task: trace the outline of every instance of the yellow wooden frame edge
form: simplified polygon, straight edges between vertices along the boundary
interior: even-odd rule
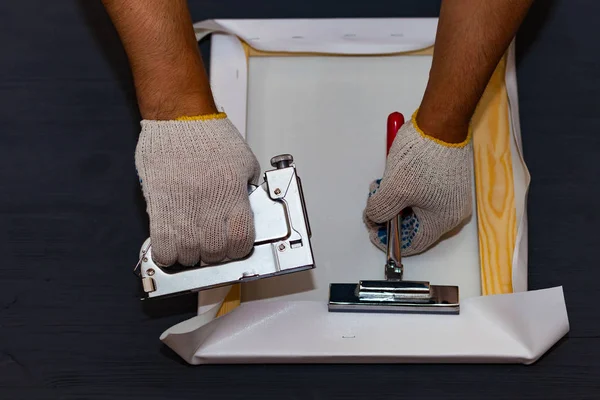
[[[475,181],[481,275],[481,285],[482,295],[488,295],[512,293],[512,262],[517,233],[514,182],[512,163],[510,121],[508,97],[505,81],[507,56],[505,55],[499,63],[490,80],[482,97],[472,120]],[[249,57],[275,56],[279,57],[326,56],[346,56],[328,54],[312,53],[264,52],[255,49],[242,41],[247,61]],[[241,285],[237,284],[232,287],[216,316],[221,316],[241,305]],[[422,50],[388,55],[433,55],[433,46]]]

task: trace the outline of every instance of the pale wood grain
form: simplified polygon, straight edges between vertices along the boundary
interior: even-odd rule
[[[224,315],[236,308],[241,304],[241,283],[233,285],[220,308],[217,314],[217,317]]]
[[[402,56],[421,55],[429,55],[433,54],[433,46],[413,51],[383,54],[362,55],[350,54],[336,54],[317,52],[283,52],[279,51],[277,52],[258,50],[250,46],[246,43],[242,42],[247,57],[305,57],[309,56],[346,57],[392,57],[402,55]]]
[[[472,122],[473,134],[476,197],[480,256],[482,295],[488,295],[512,293],[512,261],[517,232],[516,215],[514,192],[514,180],[512,168],[512,157],[510,144],[511,136],[509,124],[509,114],[508,97],[505,85],[506,55],[498,65],[480,101]]]

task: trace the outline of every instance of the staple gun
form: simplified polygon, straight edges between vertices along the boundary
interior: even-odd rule
[[[155,298],[200,291],[212,288],[307,270],[316,268],[311,243],[311,232],[300,178],[298,177],[293,157],[289,154],[283,154],[271,158],[272,170],[266,171],[263,176],[263,182],[257,186],[251,185],[249,189],[249,199],[254,218],[256,236],[252,251],[243,259],[208,265],[200,263],[196,266],[187,268],[171,267],[161,268],[153,262],[150,238],[146,239],[139,253],[140,260],[134,271],[139,268],[139,275],[146,298]]]

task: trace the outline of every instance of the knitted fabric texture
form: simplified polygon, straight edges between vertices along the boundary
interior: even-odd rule
[[[410,254],[409,249],[419,229],[419,223],[417,218],[413,212],[408,212],[405,210],[402,216],[401,223],[401,244],[402,254],[405,255]],[[368,219],[365,212],[363,212],[363,219],[368,228],[369,238],[372,243],[381,250],[385,252],[387,249],[387,241],[388,239],[387,224],[376,224]],[[381,178],[371,182],[369,196],[373,195],[379,188],[381,182]]]
[[[470,139],[461,146],[447,145],[430,139],[419,130],[414,118],[402,126],[398,132],[389,152],[383,177],[371,183],[369,195],[363,217],[368,230],[371,242],[384,252],[387,245],[386,223],[403,211],[403,216],[401,226],[403,255],[408,256],[423,252],[437,242],[443,235],[456,227],[472,214],[472,143]]]
[[[149,217],[153,260],[160,265],[169,266],[177,262],[185,266],[195,265],[200,262],[211,263],[244,257],[251,251],[255,236],[254,222],[249,202],[248,184],[257,184],[260,177],[260,166],[255,156],[236,128],[226,116],[221,115],[212,119],[196,120],[161,121],[143,120],[135,155],[135,162],[146,203]]]

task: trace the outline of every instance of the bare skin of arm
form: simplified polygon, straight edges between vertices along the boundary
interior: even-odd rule
[[[506,51],[534,0],[443,0],[441,7],[432,66],[429,79],[417,117],[417,123],[427,134],[449,143],[460,143],[466,139],[469,122],[484,91],[498,63]]]
[[[116,28],[128,57],[133,76],[141,116],[145,119],[164,120],[172,119],[185,115],[191,116],[209,114],[217,112],[207,75],[197,44],[186,0],[101,0]]]
[[[417,121],[422,129],[432,136],[450,143],[457,143],[465,140],[469,123],[478,102],[493,72],[521,24],[533,0],[444,0],[441,7],[432,66],[428,83],[419,110]],[[185,0],[102,0],[119,34],[129,59],[134,78],[139,107],[143,118],[150,119],[171,119],[183,115],[196,115],[214,113],[216,109],[206,73],[193,31],[191,18]]]

